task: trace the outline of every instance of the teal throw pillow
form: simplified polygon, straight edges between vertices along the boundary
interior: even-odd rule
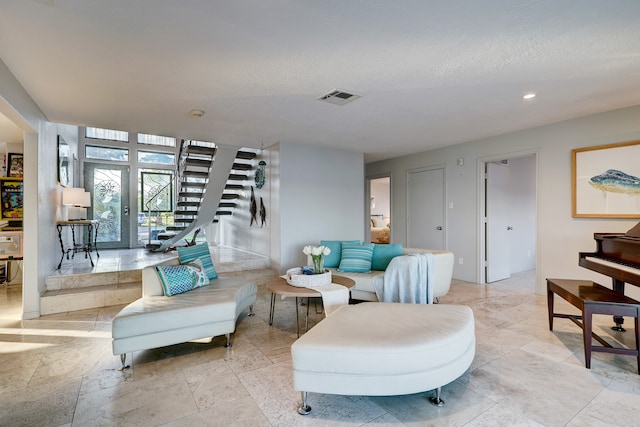
[[[341,241],[339,240],[321,240],[320,245],[327,247],[331,250],[330,254],[324,257],[324,267],[329,268],[337,268],[339,265],[341,260],[342,244],[345,243],[358,244],[361,242],[358,240]]]
[[[403,248],[402,244],[376,244],[374,248],[371,266],[371,270],[385,270],[393,257],[403,255]]]
[[[338,268],[338,272],[355,272],[368,273],[371,271],[371,267],[374,245],[370,243],[352,244],[344,243],[342,246],[342,254],[340,264]]]
[[[160,280],[162,284],[165,296],[169,297],[173,295],[184,293],[194,289],[197,281],[197,269],[188,265],[169,266],[161,265],[156,267]]]
[[[179,258],[181,264],[186,264],[194,260],[199,258],[207,275],[210,280],[217,279],[218,275],[211,258],[208,244],[205,243],[192,246],[180,247],[177,248]]]

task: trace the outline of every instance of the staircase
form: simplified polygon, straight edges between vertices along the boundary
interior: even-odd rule
[[[174,214],[174,225],[166,227],[166,232],[158,234],[158,240],[146,246],[153,251],[162,252],[174,246],[184,237],[198,232],[201,228],[218,221],[220,216],[231,215],[236,205],[236,200],[241,196],[237,193],[245,189],[244,182],[250,179],[248,172],[253,168],[251,160],[256,157],[256,153],[228,146],[198,141],[182,140],[176,181],[177,193]]]

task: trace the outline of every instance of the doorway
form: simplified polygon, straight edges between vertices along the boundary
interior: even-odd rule
[[[444,250],[446,246],[445,235],[445,169],[441,167],[432,168],[409,171],[407,177],[407,243],[409,247]]]
[[[98,228],[97,241],[102,249],[128,248],[130,237],[129,174],[130,166],[96,163],[84,163],[84,178],[85,188],[91,193],[91,207],[87,209],[88,218],[98,221]]]
[[[368,180],[369,184],[369,204],[370,242],[378,244],[387,244],[391,243],[391,223],[392,219],[391,210],[391,176],[385,176],[383,177],[373,178]]]
[[[537,153],[497,159],[482,159],[480,164],[483,175],[481,190],[481,243],[480,283],[491,283],[507,279],[513,274],[536,269],[537,181]]]

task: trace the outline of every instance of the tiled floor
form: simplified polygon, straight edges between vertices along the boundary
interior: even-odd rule
[[[312,412],[306,418],[295,413],[300,397],[292,387],[290,346],[296,339],[293,300],[278,300],[274,325],[268,326],[269,296],[263,284],[271,270],[251,271],[261,284],[254,316],[240,319],[233,348],[226,350],[221,336],[208,343],[189,343],[134,353],[132,369],[119,373],[119,359],[110,353],[110,320],[120,306],[49,316],[27,321],[19,320],[20,288],[0,288],[0,426],[95,426],[99,425],[138,426],[248,426],[431,425],[510,426],[515,425],[626,426],[637,425],[640,418],[640,381],[634,357],[595,353],[590,371],[584,368],[581,330],[566,319],[557,319],[554,332],[548,331],[546,297],[535,294],[532,272],[516,274],[512,279],[485,286],[455,280],[442,304],[466,304],[473,308],[476,321],[477,346],[475,359],[468,373],[442,389],[446,405],[440,409],[428,403],[429,392],[403,396],[374,397],[309,394]],[[610,318],[597,317],[598,332],[610,333]],[[323,319],[311,310],[311,325]],[[632,333],[614,334],[614,338],[628,340]],[[558,300],[557,308],[570,307]]]

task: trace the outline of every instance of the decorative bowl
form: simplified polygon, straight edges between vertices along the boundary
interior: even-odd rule
[[[322,286],[327,285],[331,283],[331,271],[325,268],[325,273],[319,274],[310,274],[312,275],[303,274],[301,268],[293,268],[286,271],[286,280],[289,285],[296,287],[311,287]]]

